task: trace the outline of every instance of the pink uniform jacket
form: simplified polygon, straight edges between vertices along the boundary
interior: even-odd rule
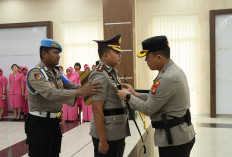
[[[91,121],[92,113],[92,105],[84,105],[84,102],[82,105],[83,117],[83,121]],[[88,64],[85,64],[84,69],[85,71],[88,70],[90,71],[90,68]]]
[[[10,104],[11,108],[17,108],[22,107],[22,91],[21,84],[23,81],[23,79],[22,74],[19,73],[18,72],[14,78],[14,74],[10,74],[9,79],[9,81],[11,85],[9,91]]]
[[[3,101],[2,101],[4,104],[0,104],[0,109],[1,107],[1,105],[4,105],[4,109],[5,107],[3,114],[3,116],[6,116],[8,113],[8,104],[7,95],[7,91],[6,92],[5,95],[6,93],[6,99]],[[0,76],[2,84],[6,86],[6,90],[7,90],[7,88],[8,81],[6,77],[4,76],[3,75],[3,71],[4,70],[0,69],[1,71],[1,75]],[[0,88],[1,91],[0,92],[0,97],[2,97],[1,93],[2,92],[2,88],[1,90]],[[0,87],[1,88],[3,86]]]
[[[77,108],[77,101],[75,105],[76,106],[70,107],[66,104],[63,104],[63,116],[62,114],[63,119],[67,121],[67,120],[72,121],[77,120],[78,115]],[[69,81],[75,84],[78,84],[78,81],[76,77],[75,73],[74,73],[72,68],[68,68],[67,70],[70,70],[71,74],[68,76],[69,75],[65,76],[69,79]]]
[[[77,83],[78,85],[79,83],[81,86],[81,82],[79,72],[74,71],[73,74],[74,75],[76,75]],[[78,107],[80,105],[84,105],[84,101],[83,97],[78,97],[77,100]]]
[[[9,79],[9,81],[11,85],[10,90],[9,88],[9,92],[10,96],[12,93],[13,95],[18,94],[22,95],[21,81],[22,83],[23,81],[23,79],[22,74],[18,73],[17,73],[15,78],[14,75],[15,74],[10,74]]]
[[[7,77],[2,76],[3,71],[4,70],[0,69],[1,73],[0,78],[0,108],[5,108],[5,104],[6,98],[4,101],[2,100],[3,92],[3,86],[5,86],[5,91],[7,88],[7,82],[8,82],[6,78]],[[6,94],[7,94],[6,90],[5,93]]]
[[[26,80],[26,76],[23,72],[22,74],[22,78],[24,86],[24,92],[25,96],[24,96],[22,98],[22,110],[25,116],[26,115],[27,115],[29,111],[28,106],[28,98],[26,101],[25,97],[26,96],[27,96],[27,89]],[[25,66],[23,66],[22,69],[23,71],[25,69],[28,73],[28,68]]]

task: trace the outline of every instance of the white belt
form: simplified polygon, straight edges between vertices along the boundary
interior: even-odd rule
[[[49,112],[42,112],[34,111],[32,112],[28,112],[31,114],[35,116],[43,117],[46,118],[48,113]],[[50,117],[48,118],[57,118],[57,114],[59,113],[50,113]]]

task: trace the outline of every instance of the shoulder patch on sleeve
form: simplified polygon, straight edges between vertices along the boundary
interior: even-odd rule
[[[97,71],[101,71],[102,72],[104,70],[105,66],[104,64],[99,64],[99,65],[96,69]]]
[[[42,73],[34,73],[35,80],[36,79],[41,79],[42,77]]]
[[[157,88],[160,83],[161,82],[157,81],[153,84],[151,91],[151,94],[153,95],[157,94],[156,93]]]

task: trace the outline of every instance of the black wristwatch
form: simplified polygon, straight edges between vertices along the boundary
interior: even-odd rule
[[[126,100],[129,101],[131,97],[131,94],[127,94],[126,96]]]

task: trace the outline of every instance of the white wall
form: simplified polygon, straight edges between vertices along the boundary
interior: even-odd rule
[[[58,41],[62,44],[60,33],[60,23],[69,21],[92,20],[99,20],[103,21],[103,7],[102,0],[0,0],[0,24],[9,23],[33,22],[40,21],[53,21],[53,38]],[[61,54],[60,64],[63,65],[65,64]],[[38,52],[39,54],[39,49]]]
[[[152,35],[152,31],[151,27],[152,21],[152,16],[157,15],[182,14],[190,14],[194,13],[198,15],[199,31],[199,58],[198,65],[195,66],[199,70],[198,77],[198,93],[199,101],[197,105],[197,114],[205,114],[209,115],[210,111],[210,51],[209,20],[209,10],[225,9],[232,8],[232,0],[136,0],[136,36],[137,42],[136,47],[137,53],[141,48],[141,42]],[[144,62],[144,59],[137,59],[136,62],[136,73],[138,73],[136,81],[136,86],[139,88],[150,88],[150,87],[155,76],[151,73],[147,67],[146,62]],[[143,81],[145,76],[140,74],[143,72],[148,80],[149,81]]]

